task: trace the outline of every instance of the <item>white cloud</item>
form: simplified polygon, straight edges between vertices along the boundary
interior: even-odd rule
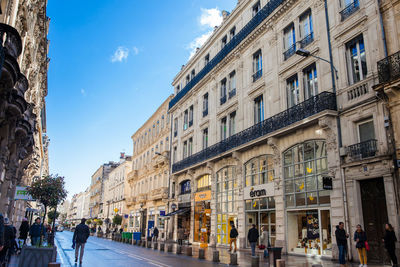
[[[125,47],[121,46],[119,46],[111,58],[111,62],[121,62],[127,59],[129,54],[129,49]]]
[[[85,90],[85,89],[82,88],[80,91],[80,92],[82,96],[86,96],[87,94]]]
[[[132,50],[134,55],[138,55],[139,53],[139,49],[135,46],[131,48],[133,49]]]
[[[208,32],[206,32],[201,35],[197,37],[191,42],[187,45],[187,49],[190,50],[190,54],[189,59],[196,53],[196,49],[201,47],[208,39],[212,34],[215,26],[219,26],[222,23],[223,19],[221,12],[218,8],[214,8],[208,9],[201,8],[201,14],[199,18],[199,23],[202,29],[206,30]]]

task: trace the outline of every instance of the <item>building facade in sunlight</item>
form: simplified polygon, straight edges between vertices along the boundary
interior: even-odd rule
[[[347,231],[352,235],[358,223],[364,226],[371,247],[369,261],[381,261],[384,250],[382,240],[384,223],[391,222],[399,234],[398,197],[394,186],[398,181],[394,158],[393,134],[390,125],[389,109],[396,113],[395,100],[391,107],[374,92],[373,87],[379,83],[377,62],[385,57],[385,42],[382,29],[390,26],[392,53],[398,51],[398,37],[392,1],[354,0],[323,1],[277,0],[240,0],[232,13],[223,12],[223,21],[206,42],[182,68],[173,81],[175,93],[168,106],[171,119],[171,171],[169,209],[175,240],[181,227],[188,242],[225,246],[230,244],[229,232],[233,224],[239,229],[239,247],[249,247],[246,234],[253,224],[268,231],[271,245],[283,247],[284,252],[297,255],[312,255],[338,259],[338,251],[334,234],[336,225],[341,221],[345,222]],[[148,165],[139,163],[140,168],[134,168],[135,177],[148,170]],[[144,156],[148,147],[144,145],[135,155]],[[350,239],[351,255],[356,255],[355,244]],[[141,139],[147,127],[133,140]],[[386,93],[391,85],[387,83],[382,90]],[[397,89],[390,89],[390,95],[397,95]],[[382,9],[385,15],[383,25],[380,18]]]
[[[49,61],[47,56],[49,42],[47,38],[49,19],[46,15],[46,1],[26,0],[21,1],[13,0],[1,1],[0,12],[0,31],[2,36],[0,50],[1,63],[0,90],[0,181],[1,186],[0,199],[0,211],[11,220],[17,226],[24,216],[31,215],[32,212],[37,213],[38,209],[35,205],[23,200],[14,200],[16,186],[28,186],[32,180],[48,174],[48,148],[49,140],[46,135],[46,113],[45,98],[47,94],[47,73]]]
[[[131,136],[133,143],[132,170],[128,175],[127,184],[125,188],[126,212],[129,216],[125,226],[130,231],[141,232],[143,236],[151,236],[152,230],[156,225],[160,232],[160,238],[165,238],[166,229],[164,216],[167,210],[169,174],[170,142],[170,118],[167,113],[168,109],[168,104],[172,97],[168,97],[163,103],[145,123]]]

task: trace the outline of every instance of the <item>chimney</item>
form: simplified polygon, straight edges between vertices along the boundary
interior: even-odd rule
[[[228,11],[224,10],[222,12],[223,20],[224,20],[228,17],[230,13]]]
[[[125,152],[121,152],[120,155],[120,159],[124,159],[125,157]]]

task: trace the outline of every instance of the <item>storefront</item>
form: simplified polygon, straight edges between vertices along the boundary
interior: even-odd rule
[[[209,239],[211,230],[211,206],[210,208],[211,200],[211,189],[206,191],[198,192],[195,194],[194,219],[194,242],[209,243]]]
[[[332,229],[330,221],[330,190],[323,190],[323,178],[328,175],[326,145],[324,140],[312,140],[293,146],[283,153],[284,172],[285,202],[287,218],[287,243],[288,253],[292,253],[306,255],[332,256]]]
[[[237,227],[238,223],[237,218],[237,206],[238,197],[237,180],[234,166],[228,166],[219,170],[216,174],[216,224],[217,230],[216,228],[217,243],[227,245],[230,241],[229,234],[233,224]]]
[[[184,230],[184,239],[187,240],[189,239],[190,231],[191,199],[191,187],[190,180],[186,180],[182,182],[181,182],[179,186],[180,186],[180,194],[178,197],[178,210],[176,214],[177,214],[177,229],[183,228]]]

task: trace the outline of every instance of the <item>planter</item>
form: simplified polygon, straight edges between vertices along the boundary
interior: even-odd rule
[[[21,251],[21,255],[19,258],[19,262],[18,267],[40,267],[47,266],[51,262],[56,262],[57,248],[56,246],[52,247],[40,247],[24,246]]]

